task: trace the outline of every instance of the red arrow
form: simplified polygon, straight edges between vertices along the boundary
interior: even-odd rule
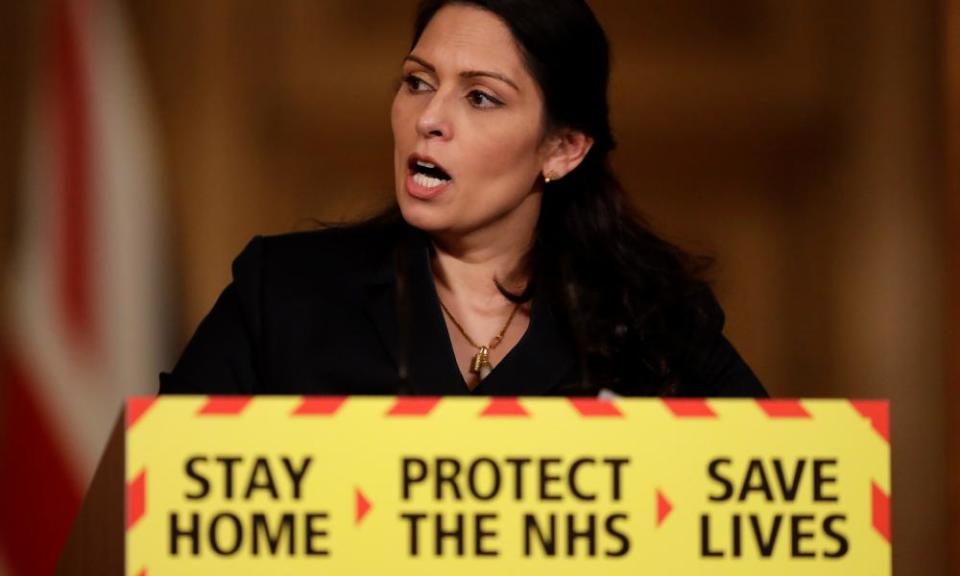
[[[365,516],[370,510],[372,506],[360,489],[358,487],[355,491],[356,497],[356,524],[359,525]]]
[[[672,504],[667,499],[660,490],[656,490],[657,506],[657,518],[656,525],[659,527],[666,518],[671,512],[673,508]]]

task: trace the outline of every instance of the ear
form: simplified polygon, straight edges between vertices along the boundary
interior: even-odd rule
[[[546,154],[543,161],[542,174],[549,177],[553,180],[560,179],[575,169],[583,160],[593,145],[593,139],[579,130],[561,129],[556,134],[549,136],[545,145]]]

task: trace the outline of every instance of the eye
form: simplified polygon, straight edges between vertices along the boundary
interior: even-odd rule
[[[425,92],[431,89],[431,86],[419,77],[413,74],[409,74],[404,77],[403,81],[408,91],[412,93],[420,93]]]
[[[491,108],[496,108],[502,106],[503,102],[492,96],[480,90],[471,90],[466,97],[473,107],[484,109]]]

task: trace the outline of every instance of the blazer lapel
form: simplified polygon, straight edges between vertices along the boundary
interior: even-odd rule
[[[400,365],[403,356],[399,348],[399,329],[397,320],[394,293],[394,286],[392,282],[368,286],[363,307],[364,313],[375,329],[381,343],[387,351],[397,369],[398,378],[401,384],[398,394],[409,393],[402,389],[405,379],[406,369]]]
[[[531,319],[527,332],[513,349],[508,353],[487,378],[474,390],[474,394],[502,396],[540,396],[561,393],[565,386],[578,379],[575,348],[561,335],[559,324],[550,307],[540,299],[535,299],[531,312]]]
[[[397,393],[415,395],[453,395],[470,393],[463,383],[455,361],[440,311],[429,267],[429,252],[425,240],[416,233],[404,234],[397,243],[390,259],[386,257],[368,287],[364,305],[364,312],[377,331],[380,339],[396,365],[399,384]]]

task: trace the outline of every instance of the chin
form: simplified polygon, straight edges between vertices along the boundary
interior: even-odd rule
[[[439,207],[422,202],[409,198],[398,196],[398,204],[403,218],[409,225],[426,232],[436,232],[447,228],[448,224],[447,220]]]

